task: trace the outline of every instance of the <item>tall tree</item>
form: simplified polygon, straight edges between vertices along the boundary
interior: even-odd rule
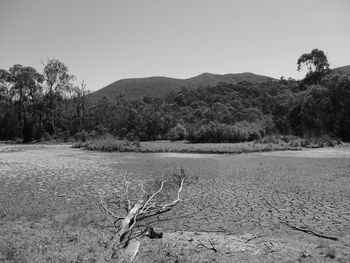
[[[301,55],[297,61],[297,70],[300,71],[305,66],[308,71],[305,78],[305,82],[312,84],[319,84],[322,77],[329,72],[329,65],[327,57],[323,51],[318,49],[313,49],[310,53],[306,53]]]
[[[0,69],[0,102],[1,102],[5,103],[6,108],[9,106],[11,98],[11,85],[12,87],[11,74],[6,70]]]
[[[34,68],[30,67],[25,67],[21,65],[17,64],[9,69],[11,86],[11,93],[13,102],[16,106],[17,117],[19,125],[18,130],[21,134],[24,140],[25,141],[29,141],[32,139],[33,131],[36,115],[36,105],[42,94],[41,91],[41,84],[43,81],[43,76],[37,72]]]
[[[47,63],[44,66],[44,70],[43,74],[47,90],[46,99],[46,106],[47,110],[46,117],[47,117],[46,122],[47,129],[50,134],[56,133],[55,121],[57,105],[54,104],[72,89],[72,82],[75,78],[74,75],[69,74],[68,67],[62,62],[56,59],[49,59]]]
[[[75,86],[72,90],[72,94],[71,98],[75,108],[73,115],[74,119],[73,122],[75,127],[74,128],[74,132],[77,132],[82,130],[83,123],[86,116],[87,111],[86,104],[86,97],[89,93],[89,91],[87,90],[85,81],[82,81],[80,85],[81,86]]]
[[[1,69],[0,72],[0,138],[10,139],[16,137],[18,123],[17,122],[17,118],[13,118],[14,115],[16,115],[13,105],[13,97],[12,88],[13,84],[12,80],[11,75],[7,70]]]

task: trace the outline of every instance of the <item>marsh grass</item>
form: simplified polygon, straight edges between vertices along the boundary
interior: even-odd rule
[[[164,152],[187,153],[225,154],[234,154],[258,152],[276,151],[285,150],[300,150],[301,146],[288,143],[283,141],[261,142],[224,143],[189,143],[185,141],[169,142],[171,141],[151,141],[143,142],[122,140],[109,136],[86,141],[87,142],[80,142],[74,145],[73,148],[82,148],[88,150],[93,150],[111,152],[138,152],[149,153]]]
[[[140,151],[140,143],[137,141],[132,142],[132,141],[125,140],[121,140],[116,138],[111,135],[108,134],[94,139],[88,140],[85,142],[79,142],[73,145],[73,148],[83,148],[87,150],[94,150],[110,152],[136,152]]]
[[[274,135],[270,136],[266,136],[258,141],[260,143],[267,144],[265,143],[279,144],[281,145],[286,144],[292,147],[301,148],[314,148],[333,147],[342,144],[340,140],[332,138],[327,135],[316,137],[307,137],[301,138],[296,136],[290,135]]]
[[[264,143],[251,142],[235,143],[201,143],[193,144],[184,142],[180,143],[164,142],[142,142],[140,148],[142,152],[166,152],[189,153],[195,153],[218,154],[235,154],[257,152],[261,152],[283,150],[298,150],[298,147],[292,147],[286,144]]]

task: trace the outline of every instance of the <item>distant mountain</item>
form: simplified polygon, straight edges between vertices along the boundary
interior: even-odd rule
[[[261,75],[250,73],[226,74],[222,75],[209,73],[204,73],[194,77],[186,79],[180,79],[164,77],[159,77],[137,78],[119,80],[89,95],[88,100],[93,103],[105,96],[111,99],[115,98],[118,94],[124,94],[129,98],[135,98],[145,96],[163,97],[172,91],[178,91],[185,87],[191,89],[197,88],[199,87],[214,86],[221,82],[234,84],[243,81],[255,83],[271,80],[275,80],[273,78]]]
[[[333,69],[334,71],[341,72],[346,74],[350,74],[350,65],[346,65],[348,66],[344,66]]]

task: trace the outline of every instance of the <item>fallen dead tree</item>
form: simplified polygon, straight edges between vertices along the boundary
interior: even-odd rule
[[[122,183],[116,188],[107,190],[105,189],[96,190],[99,197],[100,204],[102,208],[109,217],[116,231],[116,235],[114,236],[105,252],[101,256],[99,262],[102,262],[125,259],[129,261],[133,260],[137,253],[140,243],[135,239],[142,236],[149,235],[150,238],[159,238],[163,235],[155,233],[153,229],[148,222],[153,218],[159,221],[159,216],[171,210],[180,203],[188,201],[192,199],[203,195],[194,191],[190,186],[198,179],[193,177],[190,179],[182,168],[181,170],[171,174],[160,180],[155,181],[131,180],[124,179]],[[130,246],[133,251],[130,252]]]

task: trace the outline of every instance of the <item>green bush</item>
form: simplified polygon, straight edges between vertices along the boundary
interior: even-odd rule
[[[190,127],[186,139],[191,142],[198,143],[203,142],[207,143],[226,142],[234,142],[232,143],[240,142],[257,140],[261,138],[265,133],[265,125],[261,122],[253,122],[241,121],[243,122],[238,122],[233,125],[222,124],[218,123],[211,122],[206,125],[201,125],[200,127],[194,126]]]
[[[179,123],[169,131],[168,138],[172,141],[181,140],[185,139],[187,135],[187,131],[185,127],[181,124]]]
[[[22,132],[23,142],[28,142],[32,141],[33,135],[33,123],[29,122],[24,122]]]
[[[298,137],[293,135],[269,135],[264,137],[257,142],[262,143],[268,143],[281,144],[295,142],[293,141],[302,140]]]
[[[316,137],[308,137],[304,139],[305,141],[305,147],[312,148],[329,147],[333,147],[338,144],[339,144],[339,141],[335,139],[332,139],[330,136],[326,135],[322,135],[324,136]]]
[[[89,150],[107,151],[110,152],[116,151],[117,152],[129,152],[140,151],[141,146],[139,141],[120,140],[113,136],[108,133],[104,135],[94,139],[88,140],[84,143],[78,143],[74,145],[73,144],[73,148],[83,148]]]
[[[127,133],[125,137],[125,139],[129,141],[133,141],[136,140],[137,137],[136,136],[133,131],[131,131]]]
[[[319,137],[308,137],[302,138],[292,135],[269,135],[271,136],[266,136],[257,142],[261,143],[266,144],[266,143],[279,144],[281,145],[286,144],[292,147],[300,148],[304,147],[305,148],[316,148],[329,147],[333,147],[341,143],[340,142],[339,140],[333,139],[327,135],[326,135]]]
[[[102,124],[100,124],[96,127],[96,131],[98,136],[102,136],[105,135],[108,131],[107,127],[106,129]]]
[[[89,133],[84,130],[81,131],[75,134],[75,139],[78,141],[80,141],[84,142],[90,137]]]

